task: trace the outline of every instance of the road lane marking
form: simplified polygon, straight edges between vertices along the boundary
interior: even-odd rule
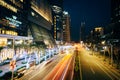
[[[100,69],[104,72],[113,80],[115,80],[111,77],[112,76],[108,74],[100,65],[96,63]]]
[[[68,68],[70,65],[71,60],[72,61],[73,54],[68,62],[67,67],[65,71],[61,80],[64,80],[66,73],[67,75]]]
[[[63,60],[61,65],[55,75],[52,79],[53,80],[55,80],[56,77],[61,70],[64,66],[65,63],[69,64],[68,63],[68,61],[71,56],[70,54],[68,55],[67,56],[64,60]]]
[[[102,67],[104,71],[105,70],[106,70],[108,74],[114,77],[118,80],[120,80],[120,77],[117,73],[116,75],[114,70],[114,73],[111,69],[110,71],[107,66],[105,66],[97,60],[99,63],[99,65],[104,66]],[[94,57],[95,59],[95,56]]]
[[[79,62],[80,74],[80,79],[82,80],[82,72],[80,60],[80,56],[79,58]]]
[[[95,74],[95,72],[91,66],[90,65],[87,59],[86,61],[88,64],[93,74]]]
[[[93,74],[95,74],[95,72],[91,66],[90,68]]]
[[[62,64],[63,62],[66,61],[67,59],[70,58],[71,54],[64,55],[61,60],[59,60],[59,61],[54,68],[43,78],[44,80],[49,80],[46,78],[51,77],[52,74],[54,73],[54,71],[56,71],[56,70],[59,67],[60,64]],[[55,77],[55,75],[57,75],[58,74],[59,69],[57,71],[56,74],[54,74],[54,77]],[[61,66],[60,66],[61,67]],[[53,77],[53,76],[52,77]],[[53,78],[52,79],[53,79]]]
[[[44,62],[44,63],[40,65],[41,66],[37,65],[40,66],[35,69],[37,72],[38,68],[39,68],[40,72],[39,70],[36,74],[32,75],[33,76],[28,79],[30,80],[36,76],[41,72],[44,71],[40,68],[42,68],[46,65],[47,61]],[[56,58],[55,57],[55,59],[56,59]],[[49,65],[50,65],[50,64],[49,63]]]
[[[106,67],[102,64],[99,63],[99,65],[103,66],[105,70],[107,70],[109,73],[110,74],[119,80],[120,80],[118,76],[114,75],[116,74],[112,72]]]
[[[40,71],[37,71],[39,72],[35,74],[30,77],[29,80],[30,80],[35,77],[35,76],[39,74]],[[41,65],[39,69],[40,69],[45,66],[46,62],[42,65]]]
[[[104,64],[101,63],[101,64],[99,63],[99,64],[97,64],[97,62],[96,63],[99,68],[101,69],[107,76],[110,77],[111,79],[114,80],[114,78],[113,77],[116,77],[116,80],[120,80],[120,77],[116,75],[114,72],[112,72],[113,71],[107,68],[107,66],[104,66]],[[97,60],[98,62],[100,61]],[[88,61],[87,61],[88,62]],[[99,66],[98,65],[99,65]],[[94,69],[94,68],[93,68]]]

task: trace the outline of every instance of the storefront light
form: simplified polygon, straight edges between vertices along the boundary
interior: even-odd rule
[[[0,38],[0,46],[4,46],[7,45],[7,38]]]
[[[16,43],[14,44],[22,44],[23,42],[23,40],[19,40],[14,42]]]

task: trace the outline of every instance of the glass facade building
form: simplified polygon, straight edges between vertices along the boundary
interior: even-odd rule
[[[52,17],[51,8],[49,2],[46,0],[31,0],[31,2],[29,2],[28,10],[29,8],[28,19],[29,31],[31,32],[31,36],[32,36],[35,43],[40,43],[41,45],[41,43],[46,45],[52,47],[54,46],[54,42],[53,38],[51,34],[52,21]],[[28,36],[30,35],[29,33]]]
[[[27,36],[27,22],[26,11],[24,9],[26,2],[22,0],[0,0],[0,34],[4,35],[8,35],[12,36],[10,35],[17,36]],[[1,38],[0,45],[3,46],[7,45],[7,38]]]
[[[8,44],[14,45],[13,44],[13,43],[17,45],[18,41],[26,44],[28,42],[22,42],[24,41],[32,38],[33,40],[33,42],[39,45],[44,45],[49,48],[51,48],[55,47],[55,42],[51,34],[52,23],[52,16],[50,4],[47,0],[0,0],[0,48],[8,46]],[[14,53],[14,48],[16,47],[11,46],[9,50],[5,48],[6,49],[1,50],[0,55],[0,59],[5,60],[8,58],[13,58],[15,51]],[[22,52],[16,52],[16,55],[22,55]],[[14,40],[14,39],[12,38],[19,39],[15,41]],[[10,41],[12,42],[8,42],[8,40]],[[16,50],[19,51],[19,50],[20,49]],[[29,38],[30,36],[31,38]],[[10,49],[10,53],[9,51]],[[23,49],[22,51],[24,51]]]
[[[63,40],[64,42],[68,42],[69,43],[71,41],[70,36],[70,25],[71,27],[70,22],[71,24],[70,16],[67,11],[66,13],[64,10],[63,15]]]
[[[63,16],[63,0],[49,0],[50,3],[52,7],[52,16],[53,20],[52,31],[52,35],[54,39],[57,43],[58,44],[62,42],[63,42],[63,26],[62,22]]]

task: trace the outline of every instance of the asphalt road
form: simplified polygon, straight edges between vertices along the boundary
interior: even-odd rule
[[[58,65],[58,62],[66,55],[62,54],[61,54],[54,56],[51,60],[44,62],[39,65],[32,68],[25,72],[24,76],[17,80],[43,80],[46,75],[48,75],[49,71],[50,73],[51,71],[56,65],[57,63]]]
[[[74,57],[69,55],[64,54],[60,54],[55,56],[48,61],[44,62],[41,64],[39,64],[39,65],[32,68],[27,71],[26,72],[24,76],[19,79],[20,80],[120,80],[120,73],[116,72],[113,67],[112,69],[110,66],[111,65],[104,64],[103,60],[102,60],[98,58],[94,55],[90,55],[88,51],[87,51],[83,48],[79,47],[81,48],[78,48],[78,54],[74,54]],[[60,79],[63,74],[66,68],[66,71],[67,69],[64,79]],[[69,65],[69,67],[67,67],[65,66]]]
[[[87,51],[84,50],[86,49],[81,48],[79,52],[79,56],[78,54],[79,58],[79,64],[80,76],[80,80],[120,80],[120,76],[119,72],[118,74],[113,70],[112,70],[108,67],[111,65],[108,66],[102,63],[101,64],[101,60],[100,62],[99,59],[92,55],[89,55]]]
[[[64,78],[67,72],[67,66],[69,66],[69,63],[70,59],[73,59],[71,58],[72,54],[68,54],[63,58],[61,60],[54,68],[51,72],[52,73],[48,73],[50,74],[46,76],[43,80],[64,80]]]

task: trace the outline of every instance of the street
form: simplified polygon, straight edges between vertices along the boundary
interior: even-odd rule
[[[34,65],[28,69],[25,70],[23,75],[19,78],[13,78],[16,80],[120,80],[120,71],[113,66],[109,64],[107,64],[107,61],[104,61],[104,56],[98,57],[95,52],[93,54],[93,51],[87,50],[79,45],[73,49],[72,48],[64,51],[64,53],[59,53],[59,54],[47,59],[47,60],[37,65]],[[20,64],[20,62],[24,60],[16,62]],[[6,67],[8,66],[7,64]]]
[[[64,62],[64,61],[67,56],[65,58],[65,54],[60,54],[58,55],[57,55],[51,59],[47,61],[40,64],[41,65],[36,66],[33,68],[32,68],[25,72],[24,76],[19,79],[20,80],[44,80],[44,78],[48,78],[47,74],[48,75],[49,73],[51,76],[48,76],[50,77],[54,77],[55,75],[56,74],[52,74],[52,76],[51,73],[57,72],[55,71],[55,67],[57,69],[59,69],[59,68],[62,63],[63,62]],[[60,61],[61,59],[64,60],[62,62]],[[64,69],[64,68],[65,67],[61,68]]]
[[[119,73],[117,74],[114,70],[110,69],[110,65],[106,66],[106,65],[102,63],[103,61],[99,59],[94,55],[89,55],[89,51],[88,53],[84,48],[81,48],[79,54],[79,64],[80,68],[79,66],[80,74],[80,80],[120,80],[120,74]]]
[[[0,80],[120,80],[120,0],[75,0],[18,0],[0,0]]]
[[[72,56],[73,54],[60,54],[55,56],[49,60],[40,64],[36,66],[31,68],[32,69],[26,70],[26,71],[23,77],[19,78],[19,80],[59,80],[57,79],[64,80],[68,79],[71,80],[120,80],[119,77],[120,79],[120,73],[118,72],[110,65],[105,64],[103,60],[99,58],[95,55],[92,55],[88,54],[92,51],[86,51],[84,48],[80,47],[78,49],[78,53],[77,55],[75,51],[74,50],[74,56]]]

